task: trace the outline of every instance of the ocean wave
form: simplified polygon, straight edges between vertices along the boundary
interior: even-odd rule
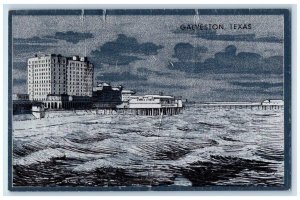
[[[108,116],[82,112],[75,115],[71,112],[49,112],[48,119],[21,121],[14,121],[13,144],[14,162],[13,182],[16,186],[100,186],[175,185],[180,184],[180,179],[185,180],[181,183],[195,186],[212,185],[278,185],[283,184],[283,167],[284,151],[283,146],[284,136],[282,111],[261,111],[245,109],[233,110],[219,110],[196,108],[190,107],[185,110],[183,114],[175,116],[164,116],[161,123],[158,117],[125,115]]]

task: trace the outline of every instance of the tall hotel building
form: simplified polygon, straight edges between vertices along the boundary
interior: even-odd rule
[[[28,92],[30,100],[43,101],[47,101],[49,96],[69,95],[70,96],[92,97],[93,85],[93,80],[94,68],[92,64],[88,61],[86,57],[72,56],[74,57],[66,57],[59,55],[53,54],[48,55],[38,56],[28,59]]]

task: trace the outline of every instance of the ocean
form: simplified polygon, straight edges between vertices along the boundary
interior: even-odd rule
[[[13,121],[13,186],[37,186],[41,187],[70,186],[137,186],[180,186],[184,187],[205,186],[282,186],[284,174],[284,119],[283,110],[274,110],[209,108],[204,108],[194,105],[186,108],[182,114],[171,116],[161,116],[111,115],[97,115],[89,111],[58,111],[47,112],[45,119],[34,119],[30,116],[22,115],[15,115]]]

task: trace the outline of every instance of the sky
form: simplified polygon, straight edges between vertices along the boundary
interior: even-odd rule
[[[12,19],[13,75],[13,93],[22,93],[27,91],[26,81],[27,77],[26,66],[27,59],[37,54],[48,54],[53,53],[68,56],[76,55],[88,57],[95,66],[94,85],[101,82],[108,82],[114,85],[121,85],[125,88],[134,90],[139,94],[157,94],[161,92],[197,102],[214,101],[261,101],[265,99],[283,99],[283,53],[284,25],[283,16],[269,15],[200,15],[196,12],[192,15],[115,15],[111,14],[97,15],[85,15],[83,10],[81,15],[14,15]],[[186,26],[190,24],[222,24],[224,29],[213,30],[187,29],[181,30],[182,25]],[[231,29],[230,24],[251,24],[251,29]]]

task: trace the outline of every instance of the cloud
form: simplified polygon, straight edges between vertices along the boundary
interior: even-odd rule
[[[13,38],[13,52],[15,56],[26,53],[32,53],[32,52],[36,53],[41,52],[46,52],[49,48],[56,47],[53,45],[57,43],[57,40],[55,39],[42,37],[34,36],[35,37],[25,38]]]
[[[201,30],[197,29],[193,30],[184,30],[178,29],[174,31],[174,33],[179,34],[189,34],[194,36],[195,37],[204,39],[208,40],[227,41],[236,41],[255,42],[275,43],[283,43],[283,38],[280,38],[272,35],[268,36],[258,37],[254,33],[248,34],[217,34],[217,30]]]
[[[82,40],[93,38],[94,38],[94,35],[92,33],[82,32],[84,33],[80,32],[69,31],[65,32],[56,32],[54,36],[50,35],[44,37],[49,38],[50,38],[62,40],[75,44],[76,44]]]
[[[121,73],[104,73],[97,77],[97,80],[112,82],[123,81],[146,81],[147,79],[146,77],[133,74],[129,72],[123,72]]]
[[[200,53],[205,53],[208,51],[207,47],[201,46],[194,47],[194,46],[189,43],[179,43],[175,45],[174,49],[174,53],[173,57],[178,58],[178,60],[184,60],[182,61],[188,60],[186,61],[196,60],[200,57]]]
[[[91,52],[92,59],[99,63],[113,65],[127,65],[132,62],[143,59],[141,56],[157,55],[159,49],[163,48],[163,46],[159,45],[149,42],[143,43],[139,43],[136,38],[127,36],[123,34],[119,34],[116,40],[108,42],[104,44],[97,49]]]
[[[249,52],[241,52],[237,53],[237,49],[234,45],[230,45],[226,47],[224,51],[218,52],[215,54],[213,58],[207,58],[204,62],[194,61],[189,61],[177,59],[177,61],[170,61],[167,67],[172,70],[176,70],[183,71],[189,73],[229,73],[252,74],[279,74],[279,75],[283,73],[283,56],[272,56],[267,58],[263,58],[260,54]]]
[[[71,43],[76,44],[80,41],[85,39],[92,38],[93,38],[93,34],[89,33],[84,33],[78,32],[69,31],[65,32],[57,32],[53,35],[36,36],[28,38],[14,38],[13,41],[13,51],[14,57],[23,57],[22,60],[26,60],[24,58],[24,54],[26,55],[34,53],[35,54],[47,54],[55,51],[54,49],[58,47],[58,44],[59,40],[64,40]]]

